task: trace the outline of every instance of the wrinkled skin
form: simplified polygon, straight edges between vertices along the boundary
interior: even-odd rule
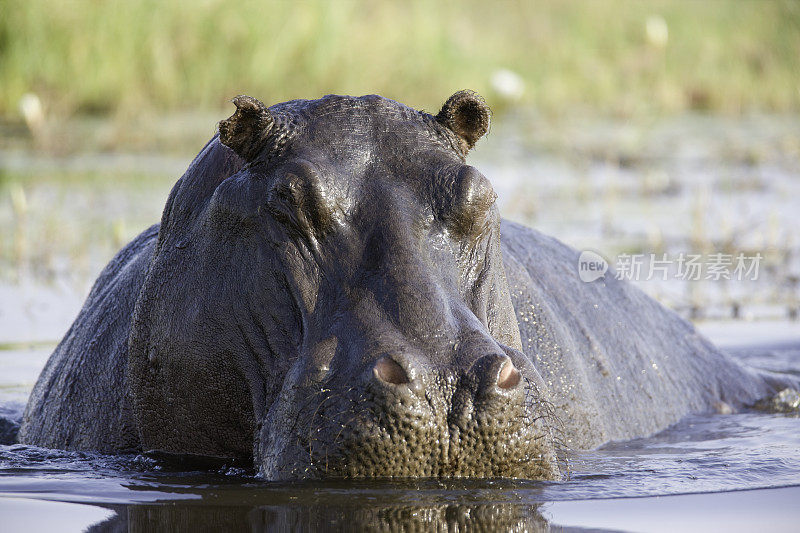
[[[358,98],[331,96],[315,101],[294,101],[266,108],[254,98],[236,97],[237,110],[193,162],[170,194],[161,222],[135,239],[105,268],[76,321],[43,370],[27,408],[19,440],[48,447],[118,451],[148,450],[250,461],[269,479],[340,477],[498,477],[553,479],[560,475],[556,452],[563,447],[587,447],[655,432],[688,413],[712,409],[720,400],[736,406],[769,394],[782,378],[760,376],[723,356],[687,323],[629,285],[611,278],[583,284],[577,277],[577,252],[530,229],[500,220],[489,180],[464,161],[467,152],[488,128],[489,110],[475,93],[459,92],[434,117],[377,96]]]

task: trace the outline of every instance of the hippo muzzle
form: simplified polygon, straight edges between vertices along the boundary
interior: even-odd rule
[[[552,479],[558,472],[552,446],[552,436],[546,424],[549,412],[536,386],[521,377],[507,355],[486,355],[467,370],[412,372],[408,382],[394,383],[409,374],[388,357],[379,359],[371,372],[360,376],[349,384],[334,379],[315,386],[288,385],[263,425],[257,456],[261,473],[271,479],[364,477],[511,478]],[[277,423],[293,416],[291,427]]]

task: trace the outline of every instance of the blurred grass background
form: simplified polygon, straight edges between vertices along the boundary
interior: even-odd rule
[[[270,103],[328,94],[380,94],[434,113],[454,90],[473,88],[485,96],[495,112],[492,132],[470,155],[501,193],[503,214],[554,235],[575,246],[588,246],[611,255],[622,252],[765,252],[765,282],[740,287],[694,282],[664,287],[644,282],[641,287],[676,309],[752,317],[800,316],[800,240],[797,203],[800,183],[800,0],[561,0],[531,1],[439,0],[218,1],[0,0],[0,340],[59,339],[100,269],[122,245],[159,218],[167,193],[193,156],[211,136],[218,121],[232,113],[231,97],[245,92]]]
[[[544,1],[355,1],[238,1],[233,3],[214,0],[136,1],[68,0],[3,0],[0,12],[0,117],[16,117],[21,96],[36,93],[50,115],[96,114],[126,116],[165,110],[219,109],[235,94],[248,93],[272,103],[294,98],[311,98],[331,92],[353,94],[376,93],[434,111],[451,92],[468,86],[484,94],[495,107],[504,105],[503,89],[492,83],[492,73],[505,68],[518,75],[526,90],[513,96],[543,111],[557,113],[581,109],[623,115],[675,112],[692,109],[736,114],[751,111],[796,111],[800,109],[800,3],[794,0]]]

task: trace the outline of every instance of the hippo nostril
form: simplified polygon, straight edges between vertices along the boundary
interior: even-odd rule
[[[373,371],[377,378],[387,383],[399,385],[411,382],[405,370],[394,360],[387,356],[383,356],[375,363]]]
[[[521,375],[514,365],[511,360],[507,360],[499,372],[497,380],[497,386],[501,389],[510,389],[516,386],[520,381]]]

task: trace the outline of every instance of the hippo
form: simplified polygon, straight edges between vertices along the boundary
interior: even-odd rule
[[[252,465],[266,480],[341,478],[509,478],[554,480],[564,475],[564,452],[652,434],[692,413],[749,404],[776,391],[784,378],[749,369],[718,350],[687,322],[612,273],[586,283],[577,274],[579,252],[553,238],[500,218],[490,180],[465,161],[469,151],[489,129],[491,113],[483,98],[471,91],[458,91],[433,116],[379,96],[328,96],[315,100],[294,100],[269,107],[249,95],[234,98],[235,113],[224,121],[170,192],[161,220],[124,247],[102,271],[79,314],[43,369],[27,404],[19,432],[21,443],[53,448],[215,459]]]

